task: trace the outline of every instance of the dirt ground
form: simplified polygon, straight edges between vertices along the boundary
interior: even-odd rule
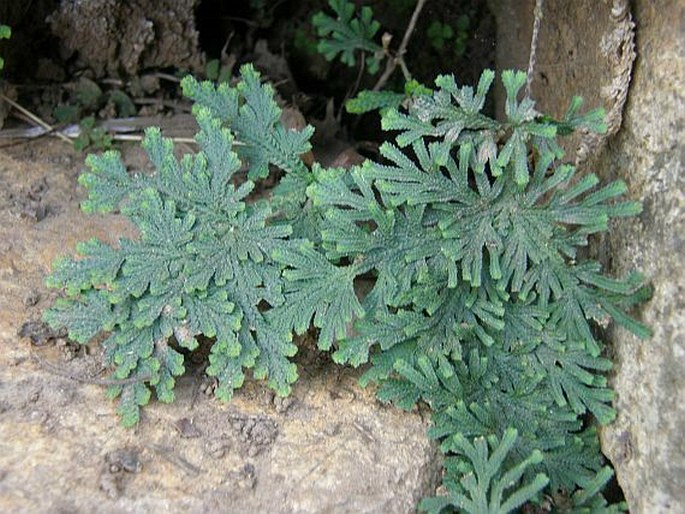
[[[109,241],[131,230],[118,216],[86,216],[77,209],[84,192],[76,182],[84,157],[59,140],[40,140],[0,149],[0,419],[0,512],[302,512],[412,512],[422,496],[433,494],[440,470],[436,447],[426,438],[427,413],[404,413],[376,402],[371,391],[357,386],[358,370],[340,369],[302,340],[298,364],[301,378],[290,399],[278,399],[262,383],[248,382],[230,404],[221,404],[211,396],[211,384],[204,378],[202,361],[188,363],[188,373],[177,382],[175,404],[152,403],[144,409],[142,422],[133,430],[119,427],[114,403],[107,400],[97,380],[105,378],[97,344],[85,348],[74,345],[40,325],[41,313],[57,294],[44,288],[43,281],[55,256],[73,251],[76,242],[94,236]],[[127,162],[142,162],[139,149],[125,155]]]

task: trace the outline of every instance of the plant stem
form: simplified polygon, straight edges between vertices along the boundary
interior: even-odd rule
[[[527,72],[527,81],[525,91],[526,98],[531,98],[531,90],[536,62],[536,54],[540,27],[543,14],[543,0],[536,0],[534,11],[534,19],[533,30],[531,40],[528,69]]]
[[[417,4],[415,8],[406,30],[399,48],[396,54],[388,58],[384,72],[371,90],[378,91],[383,88],[398,65],[400,65],[405,76],[405,80],[410,80],[411,78],[403,58],[419,17],[420,13],[424,6],[427,0],[418,0]]]

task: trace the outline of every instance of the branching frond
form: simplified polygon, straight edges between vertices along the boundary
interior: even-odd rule
[[[317,13],[312,19],[312,23],[316,29],[319,37],[318,50],[327,60],[331,61],[340,55],[340,61],[349,66],[355,66],[358,52],[368,52],[369,56],[365,58],[368,73],[377,73],[379,66],[379,54],[383,48],[372,40],[380,28],[380,23],[373,19],[373,10],[367,6],[362,7],[359,17],[355,17],[356,6],[347,0],[329,0],[329,5],[336,15],[336,19],[322,12]]]
[[[248,177],[252,180],[268,177],[270,164],[288,173],[301,174],[306,173],[306,169],[299,156],[311,150],[310,140],[314,129],[309,125],[302,131],[288,130],[280,123],[281,111],[273,98],[274,92],[272,86],[260,83],[260,76],[251,65],[244,65],[241,69],[241,80],[234,89],[225,83],[217,86],[210,81],[200,82],[188,75],[182,82],[184,95],[195,101],[195,109],[208,109],[212,117],[218,120],[234,133],[243,144],[234,148],[239,157],[249,163]]]
[[[448,467],[456,472],[446,480],[449,492],[447,496],[424,499],[420,506],[422,510],[438,514],[446,507],[453,507],[459,512],[465,512],[471,514],[504,514],[510,512],[536,497],[549,481],[548,477],[541,473],[536,475],[529,483],[519,484],[520,480],[529,466],[537,464],[542,461],[543,456],[540,451],[535,451],[515,465],[505,469],[504,462],[515,443],[518,436],[516,429],[506,429],[500,442],[492,436],[487,443],[484,437],[477,438],[471,442],[459,433],[450,439],[450,450],[460,456],[451,458],[457,462]]]

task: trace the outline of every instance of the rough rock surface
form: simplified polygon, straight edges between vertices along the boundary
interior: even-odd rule
[[[76,347],[40,324],[40,314],[55,295],[41,284],[55,256],[72,251],[76,242],[94,236],[110,241],[132,229],[118,216],[86,216],[77,209],[84,192],[76,184],[76,177],[84,162],[70,147],[58,141],[42,141],[0,151],[0,281],[0,512],[71,513],[183,512],[363,513],[414,512],[420,498],[434,493],[440,470],[437,447],[426,436],[429,415],[421,412],[405,413],[377,403],[372,392],[357,386],[358,371],[336,366],[304,339],[297,360],[301,377],[290,399],[274,398],[264,384],[249,381],[230,403],[224,405],[211,397],[213,383],[204,379],[202,352],[190,355],[187,374],[177,382],[175,403],[168,405],[152,401],[135,430],[119,427],[114,404],[105,398],[105,388],[92,382],[104,378],[98,346]],[[127,162],[140,162],[140,155],[127,155]]]
[[[660,2],[658,9],[651,1],[635,1],[634,13],[637,24],[637,60],[633,75],[622,129],[597,162],[596,167],[611,176],[619,176],[626,180],[633,196],[643,202],[643,212],[638,220],[618,225],[607,241],[614,271],[619,274],[638,268],[651,279],[654,287],[653,300],[642,309],[643,319],[654,329],[652,340],[640,341],[619,329],[613,333],[616,368],[613,385],[617,392],[618,419],[601,433],[603,448],[616,467],[618,479],[634,512],[651,514],[685,512],[685,91],[685,4],[676,0]]]
[[[602,448],[615,466],[617,477],[633,513],[651,514],[685,512],[685,258],[685,167],[685,89],[685,3],[675,0],[656,2],[637,0],[632,3],[637,55],[618,133],[590,151],[585,166],[607,180],[620,177],[628,183],[631,197],[643,201],[644,212],[639,218],[614,224],[611,233],[599,242],[596,250],[611,273],[621,276],[634,269],[644,272],[654,285],[654,298],[637,313],[655,331],[651,341],[640,341],[623,330],[611,330],[615,367],[611,382],[617,393],[618,420],[601,430]],[[542,108],[561,115],[572,94],[582,94],[589,106],[620,100],[622,75],[630,48],[620,42],[627,18],[619,16],[626,1],[613,2],[545,0],[533,95]],[[498,15],[498,69],[527,66],[533,0],[491,2]]]
[[[53,32],[58,37],[67,53],[78,52],[79,59],[99,76],[106,74],[112,76],[132,76],[147,68],[172,67],[197,71],[202,61],[194,19],[194,8],[199,0],[160,0],[153,2],[146,0],[135,0],[123,2],[116,0],[62,0],[59,9],[48,18]]]
[[[536,101],[539,111],[562,117],[574,95],[581,95],[587,108],[603,107],[607,111],[608,134],[600,136],[593,134],[576,134],[565,143],[568,157],[581,162],[600,151],[609,136],[614,135],[619,129],[635,54],[633,48],[634,35],[628,0],[575,0],[571,2],[560,0],[547,0],[543,5],[543,17],[541,22],[531,95]],[[497,68],[527,70],[535,0],[491,0],[490,5],[497,18]],[[499,113],[504,111],[504,89],[499,83],[496,92]]]

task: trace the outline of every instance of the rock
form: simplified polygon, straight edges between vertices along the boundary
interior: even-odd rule
[[[564,142],[568,158],[583,162],[600,151],[608,137],[616,133],[620,125],[635,54],[633,50],[633,29],[627,0],[606,1],[582,0],[567,2],[560,0],[549,0],[543,3],[543,16],[540,28],[532,86],[532,96],[539,111],[559,118],[563,116],[573,96],[581,95],[586,109],[604,107],[609,128],[606,135],[576,133]],[[491,0],[490,5],[497,19],[497,68],[527,70],[535,0]],[[503,116],[505,93],[500,83],[495,88],[498,115]]]
[[[194,10],[199,0],[162,0],[155,2],[140,0],[125,2],[114,0],[94,0],[85,2],[78,0],[62,0],[59,7],[48,20],[55,35],[60,39],[66,54],[76,52],[85,65],[94,71],[98,77],[105,75],[114,76],[134,76],[148,68],[173,67],[197,71],[201,68],[202,61],[194,19]]]
[[[72,152],[63,142],[43,140],[22,148],[32,152],[19,161],[0,150],[0,178],[8,190],[17,191],[46,177],[45,198],[60,209],[40,223],[15,216],[11,201],[0,201],[0,245],[0,269],[17,269],[17,273],[0,273],[0,476],[0,512],[184,512],[357,513],[414,512],[421,497],[433,495],[440,476],[439,451],[427,436],[428,416],[419,412],[408,413],[377,403],[373,390],[358,387],[360,371],[338,367],[305,337],[297,361],[300,377],[290,400],[274,400],[263,382],[248,381],[227,405],[201,392],[204,362],[186,358],[187,373],[176,383],[174,404],[153,401],[144,409],[142,421],[134,430],[120,427],[115,404],[107,399],[105,387],[77,382],[49,372],[30,358],[31,351],[58,367],[66,376],[101,379],[98,344],[91,344],[88,351],[65,363],[54,345],[35,346],[15,335],[26,319],[39,319],[41,309],[55,297],[42,283],[55,256],[72,252],[77,241],[97,237],[113,243],[119,235],[136,238],[135,230],[119,216],[87,216],[76,208],[84,193],[77,185],[74,170],[84,165],[77,154],[68,168],[50,157]],[[21,299],[34,290],[45,300],[36,306]],[[69,505],[63,503],[68,490]]]
[[[685,512],[685,324],[685,172],[684,168],[685,150],[685,60],[685,5],[677,0],[665,0],[657,6],[646,0],[632,2],[636,33],[635,42],[637,55],[628,92],[621,84],[631,72],[625,69],[630,56],[628,1],[617,0],[612,2],[547,0],[544,9],[533,95],[543,110],[561,115],[573,93],[583,95],[589,108],[603,103],[611,115],[616,135],[588,147],[586,169],[594,171],[605,180],[621,178],[628,183],[629,196],[644,203],[641,217],[613,223],[611,234],[602,237],[595,250],[611,274],[621,276],[635,269],[644,273],[654,285],[654,298],[636,313],[655,331],[651,340],[642,342],[622,329],[611,329],[610,336],[615,366],[611,382],[617,394],[618,419],[601,431],[602,448],[613,464],[631,512],[651,514]],[[527,62],[533,0],[491,2],[498,16],[498,68],[525,67]],[[622,109],[618,108],[627,92],[627,101]]]
[[[642,342],[620,329],[613,333],[616,368],[612,383],[617,393],[618,420],[602,431],[602,447],[616,467],[618,479],[634,513],[685,513],[685,174],[685,89],[685,33],[683,29],[685,5],[677,0],[663,2],[658,10],[648,1],[635,1],[638,59],[634,71],[622,129],[597,162],[598,169],[612,176],[619,176],[628,182],[632,197],[642,200],[643,212],[639,219],[617,225],[607,241],[615,272],[622,275],[632,269],[640,270],[650,279],[654,287],[653,299],[642,310],[643,320],[653,328],[652,340]]]

